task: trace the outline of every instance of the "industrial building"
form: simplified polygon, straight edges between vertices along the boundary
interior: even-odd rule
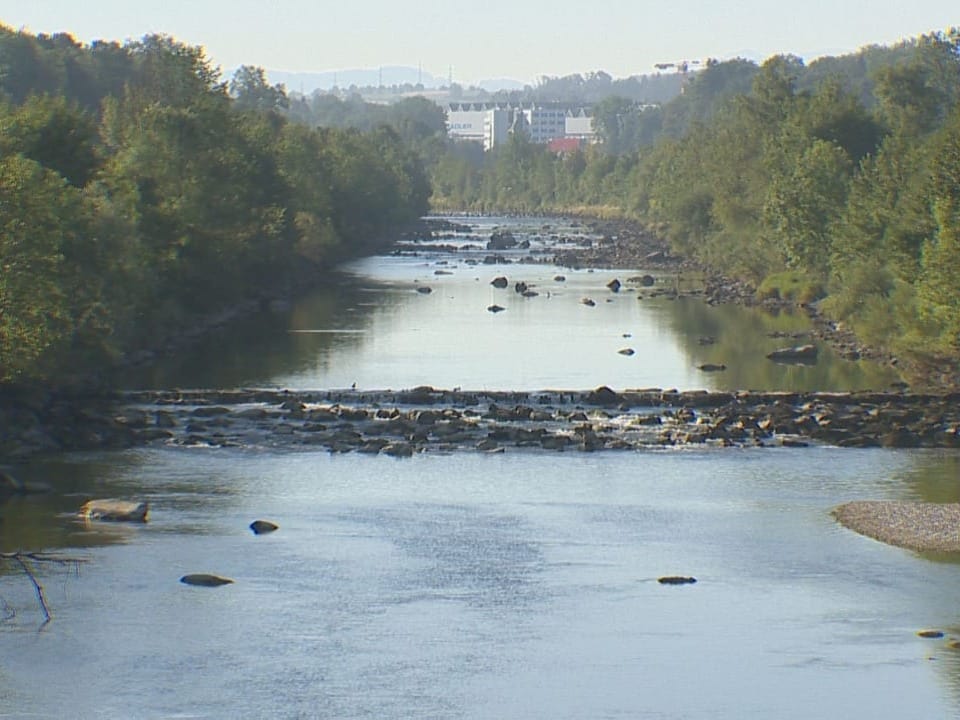
[[[493,103],[451,103],[446,106],[448,135],[455,140],[481,143],[486,151],[503,142],[514,132],[522,132],[536,144],[547,144],[556,139],[575,138],[587,144],[595,141],[591,115],[587,108],[552,105]]]

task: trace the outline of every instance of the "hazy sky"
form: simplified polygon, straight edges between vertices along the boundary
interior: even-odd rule
[[[599,2],[560,0],[446,0],[438,3],[419,0],[103,0],[0,0],[0,23],[33,33],[67,31],[85,43],[97,38],[124,41],[155,32],[166,33],[188,44],[205,46],[209,58],[227,72],[243,63],[284,71],[316,71],[400,65],[417,66],[444,78],[452,71],[455,81],[465,84],[487,78],[510,77],[528,83],[543,75],[556,76],[602,69],[617,77],[653,72],[653,63],[745,55],[760,59],[786,51],[806,57],[849,52],[869,43],[886,44],[960,23],[960,4],[955,0],[807,0],[788,2],[773,0],[659,0],[608,0]]]

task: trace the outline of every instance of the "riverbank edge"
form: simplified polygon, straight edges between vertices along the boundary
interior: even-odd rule
[[[947,553],[960,553],[960,503],[937,503],[906,501],[864,500],[845,503],[833,509],[832,515],[843,526],[857,533],[887,544],[918,552]]]

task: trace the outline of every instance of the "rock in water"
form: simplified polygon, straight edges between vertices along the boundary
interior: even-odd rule
[[[697,582],[696,578],[687,576],[664,576],[657,579],[660,584],[676,585],[692,584]]]
[[[279,526],[272,522],[264,520],[257,520],[248,525],[255,535],[264,534],[276,531]]]
[[[216,575],[210,574],[202,574],[189,574],[180,578],[180,582],[185,584],[206,587],[217,587],[235,582],[231,579]]]
[[[506,309],[498,305],[495,304],[488,307],[487,310],[492,313],[497,313],[501,312],[505,310]]]
[[[87,520],[94,520],[124,522],[146,522],[149,511],[149,505],[145,502],[138,502],[110,499],[90,500],[80,508],[80,516]]]
[[[771,352],[766,355],[767,358],[775,361],[786,362],[815,362],[818,354],[817,346],[810,344],[780,349]]]
[[[708,372],[717,372],[724,371],[727,369],[725,364],[705,363],[698,366],[701,371]]]

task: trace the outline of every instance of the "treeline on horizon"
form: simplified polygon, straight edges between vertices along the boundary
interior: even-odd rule
[[[44,381],[60,384],[89,379],[92,370],[109,367],[126,353],[154,346],[163,339],[189,329],[202,317],[251,301],[260,301],[294,290],[340,259],[372,251],[388,231],[421,217],[428,210],[429,182],[412,142],[387,123],[367,129],[312,128],[285,118],[287,100],[281,88],[269,86],[258,68],[242,67],[229,83],[222,81],[201,50],[158,35],[123,44],[103,41],[81,46],[69,34],[33,35],[0,26],[0,384]],[[401,130],[415,136],[419,129],[409,125]]]
[[[432,89],[446,92],[446,99],[454,103],[551,103],[586,106],[596,104],[611,96],[622,98],[641,104],[663,104],[680,94],[686,76],[681,72],[659,72],[651,74],[637,74],[622,78],[614,78],[603,70],[559,76],[541,76],[535,85],[527,85],[517,89],[486,90],[475,86],[462,86],[458,82]],[[360,99],[373,101],[377,103],[390,102],[402,96],[413,97],[428,91],[422,84],[389,85],[336,87],[329,90],[318,89],[308,94],[290,91],[291,99],[309,106],[320,101]]]
[[[956,371],[960,354],[960,30],[925,35],[890,47],[870,46],[855,54],[816,61],[807,66],[795,56],[775,56],[759,66],[749,61],[712,62],[691,77],[682,94],[659,108],[642,108],[626,98],[608,97],[593,109],[600,143],[559,157],[517,135],[485,155],[453,148],[432,169],[435,208],[540,212],[580,210],[636,218],[667,239],[675,251],[722,273],[747,279],[769,294],[795,293],[804,302],[818,301],[828,315],[849,325],[866,341],[934,368]]]

